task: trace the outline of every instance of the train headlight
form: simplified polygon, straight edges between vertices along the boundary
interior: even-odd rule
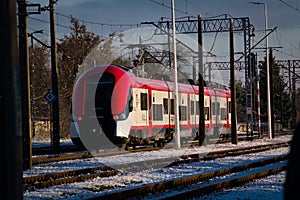
[[[83,117],[82,116],[78,116],[72,115],[72,121],[76,122],[79,121],[83,120]]]
[[[113,118],[115,120],[124,120],[128,117],[127,116],[125,112],[120,113],[122,114],[114,115]]]
[[[126,113],[124,112],[120,114],[119,113],[118,118],[120,120],[125,120],[126,118]]]

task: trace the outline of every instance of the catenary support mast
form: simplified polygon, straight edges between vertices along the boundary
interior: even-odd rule
[[[20,71],[18,65],[17,27],[16,5],[16,1],[4,0],[0,0],[0,26],[2,30],[0,34],[0,45],[1,43],[0,52],[1,56],[0,57],[0,132],[1,138],[0,142],[1,162],[0,161],[1,169],[1,199],[8,200],[22,200],[23,198],[22,158],[22,140],[21,117],[22,119],[21,108],[20,79]]]

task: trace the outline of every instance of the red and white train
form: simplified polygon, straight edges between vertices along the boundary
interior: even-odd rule
[[[133,146],[144,143],[163,144],[172,140],[175,127],[174,102],[174,83],[165,81],[149,79],[138,77],[133,74],[125,67],[111,65],[109,66],[97,66],[90,69],[81,75],[76,82],[73,93],[71,129],[71,138],[76,145],[82,143],[87,147],[91,149],[97,148],[100,144],[111,142],[118,145],[123,144]],[[216,134],[216,138],[221,134],[230,134],[231,122],[230,110],[231,106],[230,90],[216,89],[204,87],[204,105],[206,137]],[[199,94],[197,85],[183,84],[178,84],[179,98],[179,111],[180,135],[182,139],[192,139],[197,137],[199,125]]]

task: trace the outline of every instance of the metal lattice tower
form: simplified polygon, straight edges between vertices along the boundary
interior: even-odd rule
[[[295,128],[296,124],[297,113],[296,102],[296,89],[297,83],[300,79],[300,60],[275,60],[276,65],[277,65],[282,68],[283,72],[283,76],[287,79],[288,83],[288,89],[291,96],[292,101],[293,105],[292,109],[293,111],[291,118],[291,128]],[[230,70],[230,63],[228,62],[208,62],[210,63],[206,63],[209,70],[209,71],[216,70]],[[235,64],[235,69],[238,70],[245,70],[245,63],[242,61],[236,61]]]
[[[293,105],[292,109],[291,128],[295,128],[296,126],[297,115],[296,100],[296,82],[300,80],[300,60],[279,60],[275,63],[285,70],[284,73],[286,74],[287,72],[288,81],[288,85],[291,96],[292,101]]]
[[[238,61],[244,58],[245,79],[246,95],[246,106],[252,110],[252,85],[253,79],[251,71],[250,59],[251,41],[250,34],[252,26],[250,23],[249,17],[233,18],[228,18],[226,17],[221,19],[201,19],[201,25],[202,33],[226,32],[230,32],[231,20],[233,20],[234,32],[242,32],[244,37],[244,51],[243,55],[238,60]],[[175,22],[176,34],[185,34],[198,33],[198,19],[189,19],[185,20],[179,20]],[[153,25],[157,28],[155,34],[166,34],[170,30],[172,26],[172,22],[160,20],[157,24],[153,22],[143,22],[143,24],[148,24]],[[247,124],[250,118],[252,124],[252,113],[248,116],[247,114]],[[241,69],[242,64],[235,68]]]

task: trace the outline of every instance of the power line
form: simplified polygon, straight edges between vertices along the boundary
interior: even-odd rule
[[[218,18],[224,16],[225,16],[226,19],[229,15],[230,18],[235,18],[229,14],[227,14],[213,15],[204,11],[206,15],[209,15],[209,17],[206,17],[202,19]],[[185,1],[186,5],[186,11],[182,11],[182,10],[175,9],[175,11],[180,12],[180,13],[189,15],[191,15],[186,17],[192,17],[196,18],[198,17],[192,14],[187,11],[188,10],[188,6],[187,5],[188,1],[187,0]],[[161,3],[157,1],[153,0],[148,0],[150,1],[161,6],[165,7],[169,9],[171,9],[171,6],[166,5],[163,0]],[[191,5],[194,5],[192,6],[196,8],[200,10],[203,10],[194,4],[190,2]]]
[[[272,49],[284,55],[292,57],[298,59],[300,59],[300,57],[298,56],[292,55],[294,54],[287,53],[283,51],[276,49]]]
[[[207,16],[213,17],[214,15],[210,13],[207,12],[201,8],[196,4],[192,2],[189,3],[193,6],[192,7],[199,9],[201,11],[202,10],[205,14]]]
[[[69,19],[73,18],[84,23],[99,25],[104,26],[109,26],[113,27],[117,26],[120,27],[138,27],[141,25],[139,24],[120,24],[106,23],[96,22],[85,20],[81,20],[83,19],[76,18],[70,15],[69,16],[61,13],[55,12],[58,16],[61,16]]]
[[[68,15],[61,13],[55,12],[56,15],[62,17],[67,18],[69,21],[72,17],[73,18],[81,22],[88,24],[92,25],[90,26],[97,25],[111,27],[138,27],[142,25],[140,24],[131,24],[123,23],[125,24],[119,23],[120,24],[108,23],[104,23],[92,21],[85,20],[74,17],[72,15]],[[166,5],[164,1],[160,2],[153,0],[148,0],[154,3],[158,4],[167,8],[171,9],[171,7],[167,5]],[[44,23],[50,24],[50,22],[46,20],[36,18],[32,17],[29,16],[29,20],[30,19]],[[299,12],[300,12],[299,9],[294,7],[283,0],[278,0],[287,6]],[[69,30],[70,30],[70,26],[64,25],[57,22],[56,21],[56,26]],[[227,14],[220,14],[222,15],[207,17],[209,18],[213,18],[223,16],[228,17],[233,17]],[[174,9],[178,12],[185,14],[189,14],[187,11],[188,9],[186,4],[186,10],[185,12],[177,9]],[[288,55],[294,57],[298,58],[297,57],[288,53],[281,51],[277,50],[277,51],[282,53],[283,54]],[[295,47],[292,43],[288,41],[289,44],[299,51],[299,48]],[[213,49],[214,45],[214,40],[212,47]],[[215,35],[215,39],[216,41],[216,37]],[[186,3],[187,5],[187,0]]]
[[[121,29],[125,27],[130,28],[136,27],[137,28],[141,26],[141,24],[123,24],[121,23],[117,24],[109,23],[105,23],[90,21],[77,18],[72,16],[73,15],[68,15],[56,12],[55,13],[57,16],[66,18],[70,21],[72,18],[77,20],[85,24],[90,24],[93,28],[93,25],[101,26],[103,32],[103,27],[110,27],[112,30],[113,33],[113,27],[120,27]],[[40,19],[32,17],[28,17],[32,20],[33,20],[44,23],[49,24],[51,23],[48,20]],[[62,23],[55,22],[55,25],[58,27],[64,28],[65,29],[70,30],[70,26],[61,24]],[[58,19],[57,21],[59,21]]]
[[[109,23],[105,23],[90,21],[77,18],[72,16],[73,15],[68,15],[56,12],[53,12],[58,16],[64,17],[70,20],[72,18],[73,18],[81,22],[91,24],[106,26],[110,26],[115,27],[115,26],[122,27],[138,27],[141,25],[139,24],[124,24],[120,23],[120,24]],[[46,20],[38,19],[33,17],[29,17],[29,18],[40,22],[47,23],[49,24],[50,22]],[[69,29],[70,27],[56,23],[56,25],[61,27]]]
[[[163,0],[161,3],[154,0],[149,0],[149,1],[154,3],[160,5],[169,9],[172,9],[171,6],[165,4]],[[185,12],[177,9],[174,9],[174,10],[183,14],[187,14],[191,15],[192,14],[187,13],[187,9]]]
[[[298,12],[300,12],[300,10],[298,8],[298,0],[297,3],[297,7],[294,6],[290,4],[283,0],[279,0],[279,1],[288,7]]]
[[[295,44],[291,42],[280,33],[281,32],[276,31],[277,35],[278,33],[280,37],[281,37],[288,43],[298,51],[300,52],[300,48],[295,46]]]
[[[50,24],[50,22],[46,20],[39,19],[32,17],[27,17],[30,19],[41,22],[45,23]],[[70,27],[56,23],[55,24],[56,26],[61,27],[66,29],[70,29]]]
[[[300,48],[295,46],[295,44],[291,42],[286,38],[277,30],[276,29],[276,34],[279,41],[278,34],[280,37],[280,38],[284,39],[289,45],[299,52],[300,52]],[[296,56],[292,54],[279,50],[274,49],[276,50],[276,51],[284,55],[285,55],[299,59],[300,57],[298,56]]]

